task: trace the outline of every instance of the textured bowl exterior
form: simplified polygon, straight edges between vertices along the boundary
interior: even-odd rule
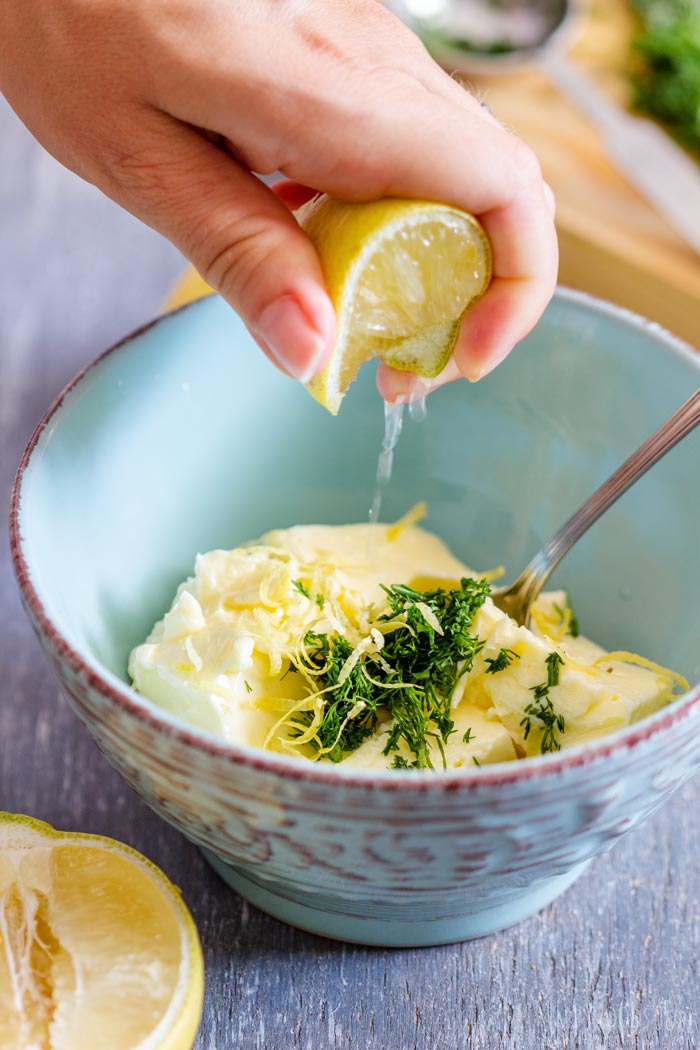
[[[595,755],[566,753],[553,761],[481,770],[477,777],[405,775],[389,778],[338,776],[302,766],[294,776],[282,774],[265,757],[241,759],[224,747],[203,747],[197,738],[167,732],[157,718],[141,718],[63,647],[41,621],[32,620],[70,702],[108,760],[155,811],[222,862],[217,868],[232,884],[275,913],[308,929],[366,943],[412,945],[457,940],[511,924],[560,893],[584,862],[610,848],[619,837],[645,820],[700,766],[700,693],[697,689],[657,722],[652,733],[645,724],[597,749]]]
[[[43,469],[36,450],[60,403],[52,409],[27,449],[14,491],[11,527],[12,552],[24,604],[36,632],[70,702],[108,760],[150,806],[206,851],[223,877],[255,903],[283,919],[322,934],[365,943],[399,945],[439,943],[478,935],[511,924],[551,900],[575,878],[584,864],[644,820],[700,766],[700,689],[695,688],[673,705],[639,725],[592,744],[532,760],[434,776],[410,772],[354,773],[330,766],[311,765],[228,745],[182,725],[147,703],[75,645],[61,629],[57,613],[46,606],[32,566],[36,554],[22,516],[24,474]]]

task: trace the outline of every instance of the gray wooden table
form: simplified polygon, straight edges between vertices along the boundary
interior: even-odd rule
[[[285,926],[251,908],[222,884],[192,845],[154,815],[109,767],[63,699],[20,608],[4,528],[0,537],[0,808],[33,814],[61,828],[103,833],[124,840],[151,857],[182,889],[203,939],[207,978],[205,1010],[196,1050],[346,1050],[458,1050],[586,1050],[594,1048],[697,1050],[700,1045],[700,781],[687,786],[662,812],[597,862],[560,901],[516,928],[469,943],[422,950],[373,950],[325,941]],[[65,382],[95,354],[157,312],[183,261],[171,246],[61,168],[40,149],[0,99],[0,516],[6,521],[10,486],[17,460],[37,420]]]

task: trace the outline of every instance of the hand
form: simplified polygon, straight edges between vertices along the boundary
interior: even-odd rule
[[[474,98],[435,64],[416,37],[375,0],[64,0],[5,0],[0,48],[0,87],[28,127],[55,157],[174,242],[238,312],[266,354],[294,378],[307,379],[322,366],[334,342],[335,318],[314,250],[279,197],[296,204],[313,188],[352,201],[391,195],[424,197],[451,203],[478,215],[492,243],[495,275],[488,293],[467,315],[451,362],[433,386],[461,375],[475,379],[498,364],[538,320],[554,288],[557,265],[552,198],[533,153],[485,112]],[[379,387],[390,400],[407,391],[411,376],[381,368]],[[284,184],[277,196],[251,174],[279,170],[297,185]]]

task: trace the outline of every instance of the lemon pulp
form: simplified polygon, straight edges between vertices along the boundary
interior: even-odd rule
[[[59,833],[39,820],[0,812],[0,1050],[191,1050],[201,1018],[203,987],[203,963],[195,926],[177,890],[155,866],[126,845],[98,836]]]
[[[378,357],[393,367],[428,378],[438,375],[449,361],[464,313],[485,291],[491,278],[491,251],[485,233],[475,217],[456,208],[434,202],[389,198],[367,203],[347,203],[321,195],[298,209],[296,217],[316,248],[338,322],[337,339],[327,366],[306,385],[311,393],[334,414],[363,361]]]

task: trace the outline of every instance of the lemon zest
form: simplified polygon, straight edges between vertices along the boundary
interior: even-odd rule
[[[502,578],[505,574],[506,571],[504,565],[500,565],[479,574],[479,578],[484,580],[489,583],[495,580]]]
[[[414,607],[420,611],[424,619],[433,630],[440,635],[444,635],[444,631],[438,618],[428,604],[422,601],[416,601]]]
[[[290,701],[288,697],[262,695],[250,698],[249,703],[251,707],[273,714],[280,713],[288,714],[290,707]]]
[[[597,669],[594,663],[586,664],[576,659],[568,653],[565,653],[565,663],[561,673],[563,673],[565,669],[577,671],[581,673],[584,673],[592,677],[597,677]]]
[[[428,508],[426,501],[420,501],[411,508],[401,517],[395,522],[387,528],[386,538],[389,542],[393,542],[408,528],[420,521],[426,516]]]
[[[339,742],[348,723],[364,710],[367,706],[365,701],[358,701],[348,713],[341,724],[336,737],[332,744],[323,748],[320,748],[317,752],[316,758],[320,758],[325,754],[332,752]]]
[[[672,687],[678,687],[683,693],[690,689],[688,680],[683,676],[653,661],[632,652],[621,650],[616,650],[596,658],[591,666],[595,667],[604,663],[623,662],[631,664],[652,672]]]
[[[268,732],[262,746],[269,749],[272,740],[276,738],[282,739],[280,732],[284,727],[291,729],[306,729],[301,735],[291,739],[287,738],[290,746],[297,747],[309,742],[315,738],[322,720],[323,705],[320,699],[322,693],[319,692],[294,703],[271,728]],[[297,712],[314,710],[313,719],[307,727],[293,721],[292,716]]]
[[[384,638],[381,632],[373,629],[372,633],[359,641],[350,654],[343,665],[338,675],[337,686],[341,687],[347,679],[356,665],[361,656],[369,652],[375,652],[384,645]]]
[[[413,689],[419,692],[424,692],[424,687],[414,682],[407,682],[403,681],[395,682],[389,682],[378,680],[372,677],[363,665],[361,668],[361,672],[368,682],[384,690],[394,690]]]
[[[203,666],[203,661],[196,649],[190,635],[185,638],[184,647],[186,652],[190,659],[193,668],[197,673],[201,672]]]
[[[566,608],[562,619],[555,619],[540,608],[534,607],[531,610],[531,618],[537,629],[540,633],[551,641],[561,641],[566,635],[571,616],[570,608]]]

